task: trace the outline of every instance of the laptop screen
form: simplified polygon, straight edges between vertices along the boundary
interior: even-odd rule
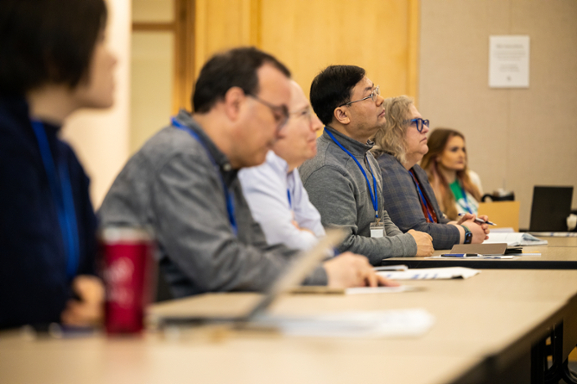
[[[567,232],[567,227],[566,219],[570,215],[573,191],[573,186],[568,187],[536,186],[534,188],[531,213],[530,227],[530,231],[535,232],[546,231]]]

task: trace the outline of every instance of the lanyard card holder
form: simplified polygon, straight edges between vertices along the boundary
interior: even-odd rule
[[[370,223],[370,237],[373,238],[379,238],[384,236],[384,223],[379,220],[375,221]]]

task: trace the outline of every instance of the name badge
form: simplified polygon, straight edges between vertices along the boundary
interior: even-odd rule
[[[381,221],[370,222],[370,237],[373,238],[378,238],[383,237],[384,233],[384,225]]]

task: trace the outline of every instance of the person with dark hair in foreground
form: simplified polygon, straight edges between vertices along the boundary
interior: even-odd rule
[[[395,256],[430,256],[433,251],[431,237],[426,233],[414,231],[403,234],[391,220],[384,207],[382,193],[382,182],[378,164],[370,152],[373,144],[367,141],[386,121],[382,98],[378,88],[365,74],[362,68],[354,66],[329,66],[316,76],[311,86],[310,97],[313,108],[325,126],[324,133],[317,141],[318,152],[315,158],[307,161],[298,169],[311,201],[321,214],[322,222],[325,227],[346,228],[350,234],[339,249],[365,255],[373,265],[380,265],[383,258]]]
[[[60,128],[67,117],[79,108],[105,108],[113,105],[113,69],[117,61],[104,44],[104,37],[107,13],[104,0],[1,0],[0,5],[0,273],[0,328],[14,327],[25,324],[42,325],[57,321],[72,325],[89,325],[102,320],[103,284],[95,277],[96,219],[89,197],[88,178],[70,146],[58,138]]]
[[[283,137],[283,127],[289,118],[290,82],[288,69],[273,57],[255,48],[237,48],[214,56],[202,67],[193,95],[194,115],[181,110],[170,125],[151,138],[129,161],[114,182],[103,203],[99,213],[103,225],[129,225],[150,226],[155,232],[159,245],[159,263],[174,296],[181,297],[207,292],[226,291],[263,291],[269,288],[291,261],[297,252],[281,245],[269,246],[259,225],[254,221],[243,195],[237,172],[242,168],[261,164],[277,139]],[[378,277],[363,257],[348,253],[325,262],[306,279],[305,284],[326,285],[340,287],[387,284],[387,280]]]
[[[384,203],[391,218],[402,231],[415,230],[426,232],[432,236],[434,249],[450,249],[454,244],[473,243],[483,243],[489,230],[487,224],[480,225],[474,221],[475,216],[469,213],[463,216],[457,221],[451,221],[443,215],[425,172],[418,164],[429,149],[427,144],[428,120],[424,120],[411,99],[407,95],[385,99],[384,104],[387,111],[387,123],[377,131],[374,137],[375,145],[372,150],[378,161],[382,172]],[[489,219],[484,215],[482,219]]]

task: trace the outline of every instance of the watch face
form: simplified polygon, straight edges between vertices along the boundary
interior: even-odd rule
[[[465,242],[463,243],[467,244],[470,244],[472,240],[472,234],[471,232],[467,232],[465,235]]]

